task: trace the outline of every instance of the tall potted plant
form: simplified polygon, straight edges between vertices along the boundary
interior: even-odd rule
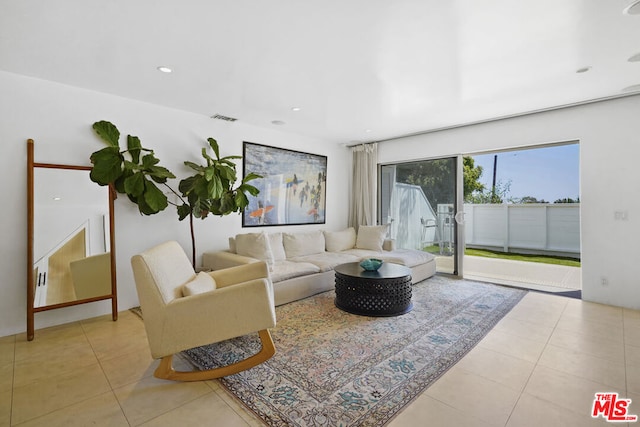
[[[210,156],[206,147],[202,149],[202,156],[205,160],[205,166],[187,161],[183,163],[194,171],[193,175],[179,181],[178,192],[168,184],[168,179],[174,179],[175,175],[165,167],[161,166],[153,151],[143,147],[138,137],[127,135],[127,148],[123,150],[120,146],[120,133],[116,126],[107,121],[99,121],[92,125],[97,134],[108,146],[93,153],[90,158],[93,168],[90,174],[91,180],[101,185],[113,184],[116,191],[126,195],[138,208],[141,214],[153,215],[167,208],[170,204],[176,206],[179,220],[189,217],[192,246],[192,263],[195,269],[196,251],[193,217],[203,219],[211,215],[223,216],[235,212],[242,212],[249,203],[246,193],[256,196],[260,191],[248,182],[261,176],[249,172],[238,186],[234,187],[237,180],[236,166],[234,160],[241,159],[241,156],[232,156],[220,157],[218,142],[212,138],[206,139],[215,157]],[[180,199],[180,203],[171,202],[166,195],[156,184],[165,186]]]

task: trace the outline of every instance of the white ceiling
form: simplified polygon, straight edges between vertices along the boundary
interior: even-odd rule
[[[624,94],[623,88],[640,83],[640,62],[628,62],[628,58],[640,52],[640,15],[623,14],[623,9],[633,0],[384,0],[265,1],[167,0],[0,0],[0,69],[207,115],[223,114],[257,126],[273,127],[338,142],[370,141]],[[172,74],[160,73],[156,68],[162,65],[173,68]],[[592,67],[587,73],[575,73],[580,67]],[[286,122],[278,127],[272,121]]]
[[[77,170],[69,170],[35,167],[34,172],[34,205],[36,218],[46,223],[46,213],[50,208],[85,209],[88,213],[90,208],[100,207],[102,212],[108,212],[108,203],[109,199],[108,186],[98,186],[89,179],[89,171]]]

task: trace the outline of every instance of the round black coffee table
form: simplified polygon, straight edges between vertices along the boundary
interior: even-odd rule
[[[338,265],[335,269],[335,305],[340,309],[354,314],[370,316],[395,316],[407,313],[413,308],[411,300],[412,294],[411,270],[403,265],[384,262],[378,271],[366,271],[356,262]]]

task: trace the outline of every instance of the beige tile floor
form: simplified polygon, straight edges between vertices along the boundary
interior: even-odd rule
[[[473,350],[421,395],[391,422],[390,426],[576,426],[607,425],[603,419],[592,419],[589,414],[595,392],[615,392],[632,399],[631,414],[640,414],[640,312],[555,296],[530,292]],[[215,382],[179,383],[155,379],[152,375],[157,363],[150,359],[142,320],[125,310],[116,323],[106,316],[37,331],[35,341],[27,342],[24,334],[0,338],[0,426],[43,426],[258,426],[262,424],[239,405]]]

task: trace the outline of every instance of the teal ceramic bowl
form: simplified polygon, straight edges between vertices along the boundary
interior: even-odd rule
[[[376,259],[372,258],[370,259],[366,259],[361,261],[359,265],[365,270],[370,271],[376,271],[380,268],[383,263],[383,261],[379,259]]]

